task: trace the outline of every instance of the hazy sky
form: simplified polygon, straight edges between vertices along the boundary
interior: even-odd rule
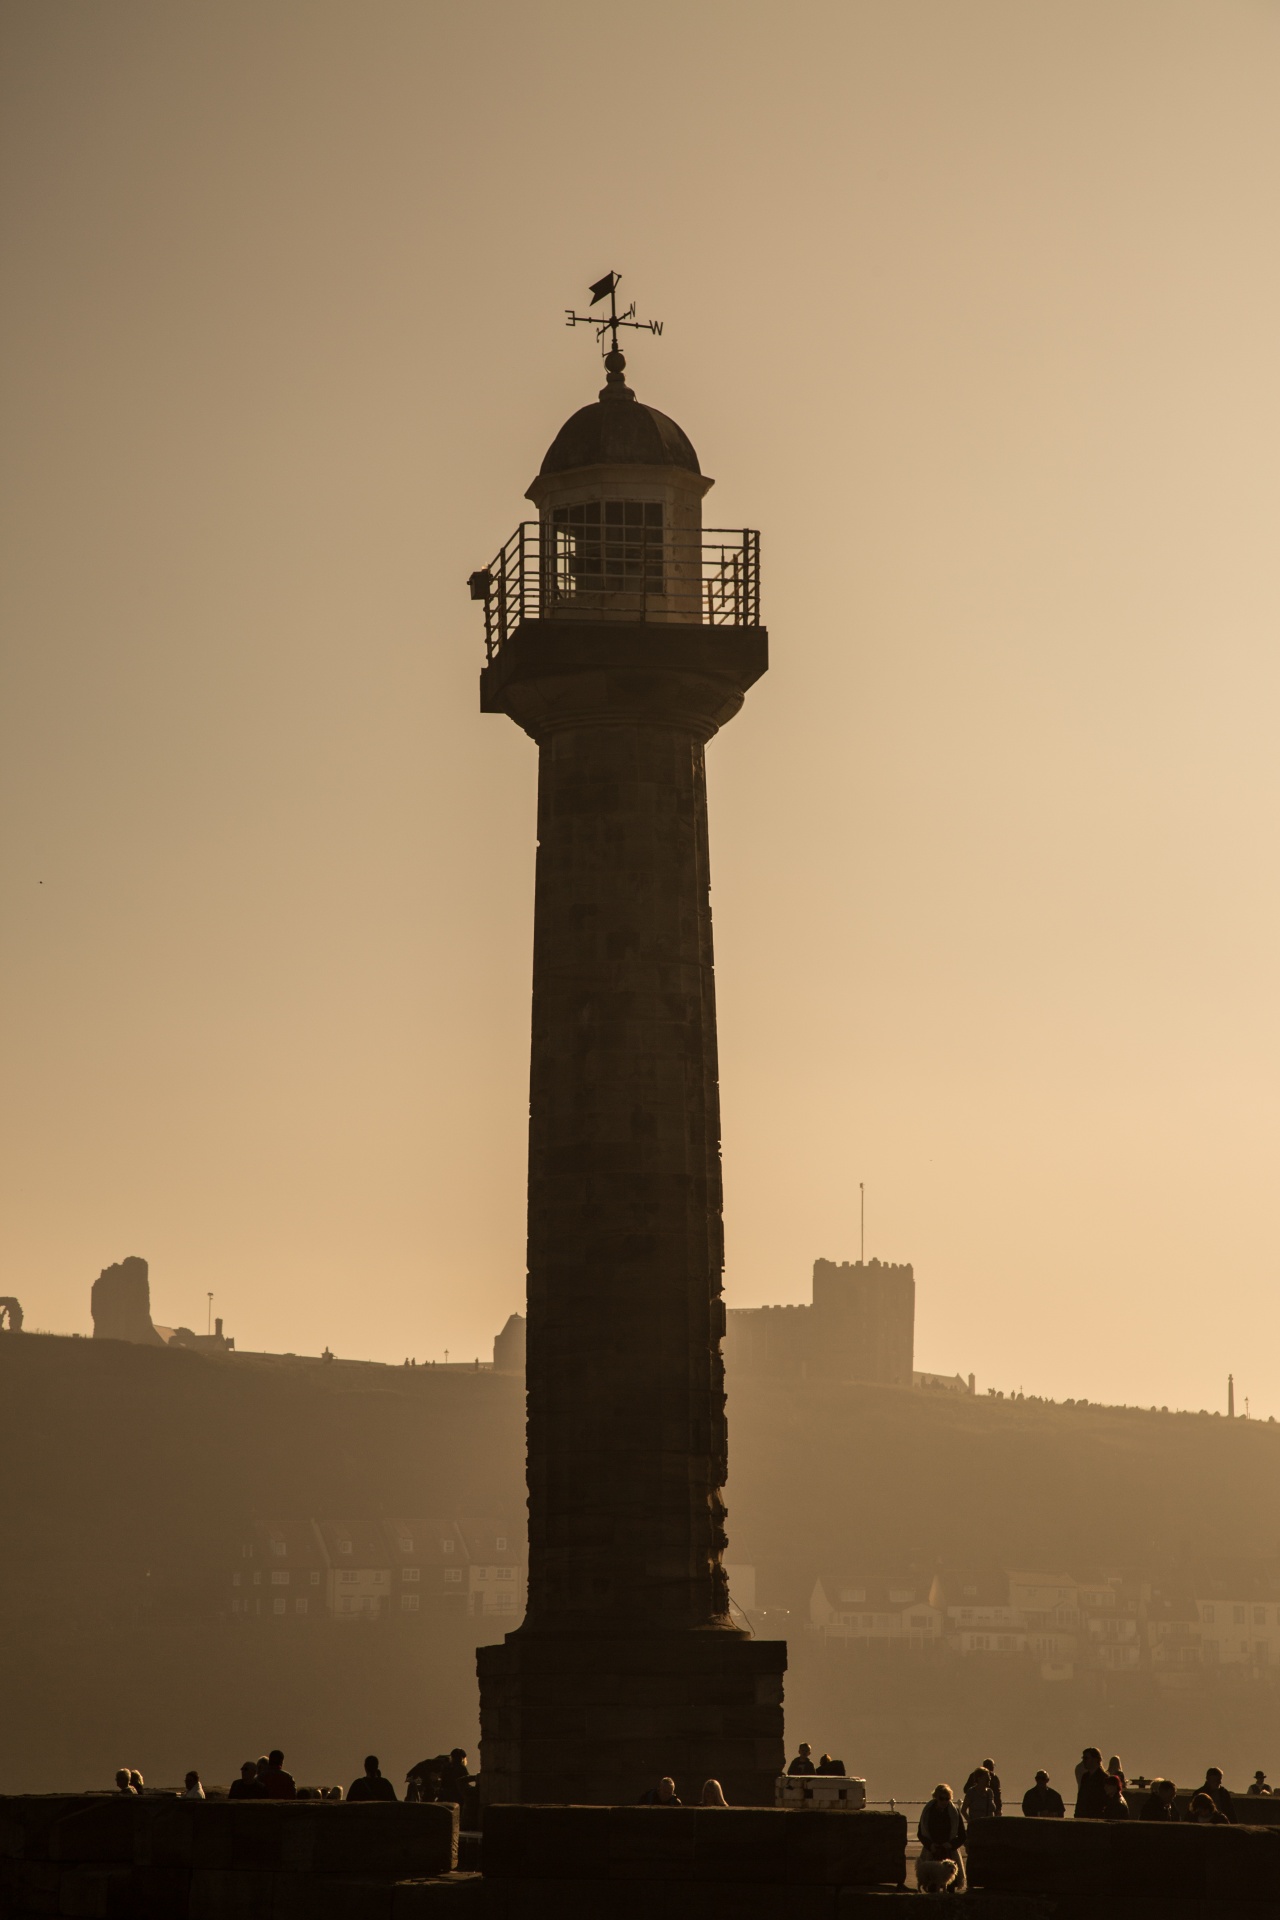
[[[521,1296],[536,749],[510,722],[478,713],[481,626],[463,583],[530,509],[521,497],[560,421],[601,384],[595,343],[561,317],[608,268],[667,331],[631,350],[632,384],[684,426],[716,481],[708,521],[759,526],[773,669],[709,755],[731,1306],[806,1299],[813,1257],[857,1257],[858,1181],[867,1183],[867,1253],[916,1263],[919,1366],[976,1371],[981,1385],[1192,1407],[1222,1403],[1228,1368],[1256,1411],[1279,1413],[1280,677],[1280,7],[1271,0],[793,0],[787,4],[206,0],[9,0],[3,11],[4,729],[2,751],[4,1035],[0,1284],[41,1328],[89,1330],[89,1284],[109,1260],[147,1256],[157,1319],[203,1327],[208,1289],[240,1346],[393,1358],[483,1355]]]

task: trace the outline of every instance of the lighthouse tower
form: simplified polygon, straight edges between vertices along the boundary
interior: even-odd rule
[[[510,716],[539,746],[528,1185],[527,1458],[530,1538],[527,1618],[502,1645],[479,1649],[482,1777],[488,1801],[629,1803],[669,1772],[686,1798],[713,1775],[736,1803],[769,1803],[782,1761],[784,1644],[757,1640],[731,1617],[724,1565],[726,1444],[720,1131],[704,749],[767,667],[767,634],[760,623],[758,535],[703,529],[702,502],[711,486],[684,431],[630,390],[614,324],[603,391],[559,429],[527,494],[538,512],[470,584],[485,606],[487,662],[481,676],[481,709]]]

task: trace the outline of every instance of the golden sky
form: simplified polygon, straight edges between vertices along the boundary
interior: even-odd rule
[[[0,748],[4,1002],[1,1282],[39,1327],[88,1330],[89,1284],[107,1261],[147,1256],[157,1319],[203,1327],[207,1290],[242,1347],[470,1359],[521,1301],[535,749],[508,721],[478,713],[481,630],[463,583],[529,510],[522,495],[559,423],[600,385],[595,343],[561,316],[610,267],[666,334],[631,347],[632,384],[684,426],[716,481],[708,521],[759,526],[773,669],[709,755],[731,1306],[806,1299],[813,1257],[856,1258],[858,1181],[867,1183],[867,1253],[916,1263],[919,1366],[976,1371],[980,1384],[1146,1404],[1221,1405],[1229,1368],[1255,1411],[1280,1413],[1277,1211],[1280,510],[1280,7],[1267,0],[793,0],[789,5],[390,0],[10,0],[3,13],[4,707]]]

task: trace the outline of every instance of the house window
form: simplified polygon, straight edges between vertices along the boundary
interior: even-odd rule
[[[405,1567],[402,1571],[402,1582],[411,1583],[419,1582],[421,1577],[421,1570],[415,1567],[411,1568]]]
[[[1265,1624],[1265,1607],[1255,1605],[1253,1611],[1253,1620],[1255,1625],[1261,1625]]]
[[[1245,1623],[1246,1615],[1246,1611],[1244,1605],[1238,1605],[1233,1608],[1233,1618],[1234,1624],[1241,1625]]]
[[[1214,1623],[1215,1617],[1215,1610],[1213,1605],[1209,1604],[1204,1604],[1201,1609],[1201,1617],[1204,1622],[1210,1624]]]
[[[313,1570],[310,1575],[310,1583],[314,1586],[319,1586],[321,1579],[320,1572]]]
[[[865,1589],[857,1588],[841,1589],[839,1597],[842,1603],[863,1603],[866,1597]]]
[[[309,1608],[309,1601],[305,1598],[300,1598],[295,1600],[295,1613],[299,1615],[307,1615]]]
[[[506,1550],[507,1546],[507,1541],[505,1536],[497,1536],[495,1544],[496,1550],[501,1552]]]
[[[496,1568],[496,1576],[500,1579],[509,1579],[514,1578],[515,1569],[509,1567]]]
[[[350,1555],[352,1551],[352,1542],[348,1539],[343,1539],[338,1541],[338,1549],[341,1554],[346,1555]]]
[[[412,1539],[402,1537],[399,1541],[399,1550],[405,1554],[411,1554],[414,1550],[414,1545]]]
[[[914,1590],[898,1588],[889,1588],[888,1598],[891,1605],[911,1605],[914,1600]]]
[[[273,1601],[273,1612],[277,1615],[282,1615],[286,1612],[287,1606],[287,1601],[283,1598],[278,1598]]]
[[[242,1576],[238,1571],[232,1574],[232,1582],[233,1586],[238,1587],[241,1585]]]
[[[255,1570],[253,1577],[253,1583],[256,1585],[261,1584],[261,1573],[256,1571]]]
[[[453,1553],[455,1544],[452,1539],[442,1540],[441,1547],[443,1553]]]
[[[273,1571],[271,1575],[271,1584],[274,1586],[287,1586],[290,1581],[290,1574],[286,1571]]]
[[[344,1571],[341,1573],[340,1578],[343,1583],[354,1583],[357,1578],[357,1574],[353,1571]]]
[[[242,1558],[253,1558],[253,1546],[245,1543],[242,1547]]]
[[[646,593],[662,593],[664,585],[663,554],[663,503],[611,500],[555,507],[552,514],[552,595],[558,599],[571,599],[580,593],[629,589]]]
[[[286,1544],[284,1540],[279,1538],[273,1538],[271,1545],[272,1554],[278,1557],[284,1556],[286,1552]]]
[[[240,1609],[240,1601],[238,1597],[233,1597],[231,1605],[231,1609],[233,1613],[238,1613]]]
[[[445,1569],[445,1579],[447,1582],[460,1583],[462,1578],[462,1573],[461,1569],[453,1568]]]
[[[418,1611],[420,1605],[419,1596],[415,1594],[401,1594],[401,1610],[406,1613]]]

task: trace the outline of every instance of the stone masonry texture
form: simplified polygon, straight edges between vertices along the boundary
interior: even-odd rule
[[[673,1772],[687,1798],[712,1774],[739,1798],[767,1799],[782,1759],[782,1646],[752,1641],[731,1624],[723,1564],[727,1455],[722,1340],[722,1189],[704,745],[765,667],[765,635],[733,629],[604,627],[540,621],[520,629],[485,673],[481,703],[516,719],[539,743],[539,778],[530,1095],[527,1370],[530,1556],[528,1617],[503,1648],[481,1650],[482,1771],[489,1800],[634,1801],[658,1774]]]

